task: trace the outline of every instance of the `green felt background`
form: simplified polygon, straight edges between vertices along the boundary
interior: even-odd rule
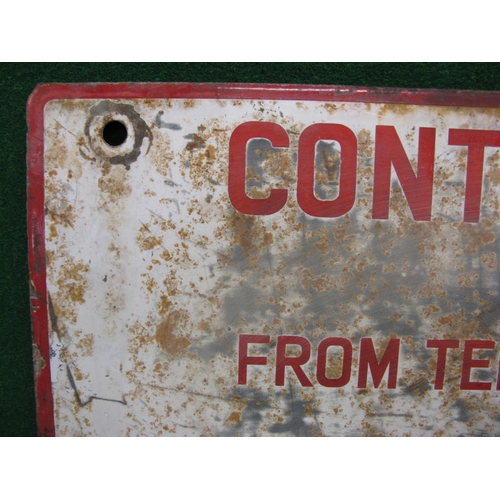
[[[196,63],[78,64],[4,64],[0,64],[0,105],[1,117],[0,150],[2,154],[0,168],[0,278],[0,300],[2,315],[0,330],[0,436],[35,436],[37,432],[31,351],[27,253],[26,202],[26,102],[34,87],[40,83],[63,82],[235,82],[316,84],[382,87],[458,89],[500,91],[500,63],[494,63],[428,63],[393,64],[389,63],[340,63],[232,64]]]

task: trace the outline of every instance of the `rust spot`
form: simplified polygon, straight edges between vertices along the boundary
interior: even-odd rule
[[[373,158],[373,141],[371,137],[371,132],[366,129],[362,129],[359,133],[357,137],[359,154],[369,158]]]
[[[481,332],[480,321],[473,319],[468,319],[464,309],[460,309],[457,313],[452,313],[440,316],[437,321],[436,327],[445,331],[448,332],[444,337],[471,339],[477,338],[477,332]]]
[[[172,161],[175,165],[174,159],[174,155],[170,147],[170,140],[167,134],[161,130],[153,129],[153,139],[156,143],[156,147],[153,148],[151,152],[151,158],[157,172],[163,176],[168,177],[171,167]]]
[[[187,143],[186,148],[188,151],[193,151],[193,149],[200,149],[204,147],[205,147],[206,142],[205,141],[202,137],[197,134],[193,134],[192,140],[191,141]]]
[[[174,296],[178,294],[179,292],[177,279],[175,271],[171,268],[170,273],[170,274],[163,282],[167,289],[168,296]]]
[[[331,290],[334,286],[334,282],[331,276],[324,274],[319,276],[315,276],[309,269],[304,269],[301,273],[301,284],[304,289],[308,289],[313,288],[320,292]]]
[[[77,318],[76,308],[76,303],[85,304],[85,296],[87,285],[87,274],[90,267],[81,261],[76,262],[69,259],[61,265],[59,271],[59,276],[56,282],[58,289],[57,298],[57,306],[54,302],[54,309],[59,317],[75,322]]]
[[[165,316],[169,310],[173,303],[168,299],[168,296],[164,295],[162,295],[158,313],[161,316]]]
[[[143,251],[153,250],[156,247],[161,245],[163,241],[163,236],[154,236],[151,232],[148,226],[144,225],[139,229],[139,234],[136,239],[140,249]]]
[[[470,273],[462,273],[459,278],[458,283],[459,286],[463,286],[470,287],[475,286],[476,283],[479,278],[479,274],[474,272]]]
[[[32,346],[33,348],[32,352],[33,358],[33,363],[35,375],[36,378],[39,374],[46,366],[45,360],[43,358],[40,352],[40,350],[37,344],[33,344]]]
[[[132,190],[127,180],[126,170],[118,166],[111,168],[111,164],[107,163],[105,164],[110,168],[103,168],[103,174],[98,181],[98,186],[100,189],[106,202],[115,202],[121,198],[131,193]]]
[[[200,321],[198,324],[198,328],[203,331],[209,331],[210,329],[210,324],[208,321],[204,320],[200,320]]]
[[[54,122],[53,128],[49,133],[50,140],[47,143],[47,147],[45,151],[45,162],[46,168],[50,167],[55,168],[66,165],[68,156],[68,150],[64,142],[61,138],[65,132],[61,124],[57,121]]]
[[[253,216],[246,215],[239,212],[235,212],[231,220],[234,231],[234,239],[235,243],[239,244],[243,250],[245,257],[250,257],[251,253],[256,249],[256,238],[259,234],[259,227],[256,228],[256,218]]]
[[[269,232],[265,232],[267,233],[264,233],[263,241],[263,245],[266,246],[268,246],[274,243],[274,238],[273,233]]]
[[[439,307],[435,305],[432,305],[428,306],[423,306],[421,309],[423,314],[425,318],[430,318],[435,314],[440,312],[441,311],[440,307]]]
[[[49,241],[53,239],[58,237],[58,234],[57,227],[55,224],[51,224],[49,228],[49,233],[48,237]]]
[[[323,141],[318,143],[316,150],[316,159],[315,161],[317,169],[316,174],[316,181],[323,185],[338,182],[339,178],[340,158],[340,151]]]
[[[160,255],[160,257],[164,260],[168,262],[168,261],[172,260],[172,256],[170,252],[168,250],[164,250]]]
[[[147,290],[151,295],[157,287],[158,284],[157,283],[151,276],[144,274],[146,275],[140,275],[146,277],[146,280],[142,282],[146,285]]]
[[[445,430],[443,429],[438,429],[434,432],[433,436],[436,437],[443,437],[447,435]]]
[[[62,276],[57,283],[61,290],[65,291],[67,296],[74,302],[84,303],[85,288],[86,282],[85,273],[88,273],[88,265],[86,265],[81,262],[75,263],[69,262],[61,266]]]
[[[396,104],[386,104],[381,106],[378,115],[380,118],[384,116],[388,113],[391,113],[399,115],[404,115],[408,113],[413,113],[415,108],[414,105]]]
[[[186,144],[184,154],[180,156],[184,164],[189,165],[189,176],[194,188],[203,188],[209,195],[213,190],[213,186],[224,185],[227,183],[227,174],[226,169],[221,169],[216,162],[219,148],[227,149],[227,134],[223,131],[217,128],[217,120],[208,122],[207,127],[200,125],[198,128],[198,132],[185,137],[191,140]],[[180,173],[184,176],[184,170]]]
[[[446,297],[447,293],[446,289],[442,285],[438,283],[434,283],[430,281],[423,286],[419,289],[418,294],[419,297],[428,298],[434,297],[438,297],[442,298]]]
[[[489,252],[481,255],[481,262],[486,265],[489,269],[497,269],[498,267],[498,263],[496,255],[494,252]]]
[[[92,356],[94,348],[94,336],[91,334],[87,334],[82,337],[75,345],[75,347],[79,352],[80,356]]]
[[[177,356],[188,349],[191,344],[190,340],[188,338],[177,335],[174,333],[184,327],[187,321],[188,314],[182,310],[175,310],[168,315],[166,320],[159,324],[156,329],[156,333],[155,337],[159,345],[164,351],[173,356]]]
[[[491,230],[492,222],[485,219],[481,224],[475,225],[464,223],[457,224],[460,232],[466,239],[467,243],[465,246],[465,252],[469,254],[477,254],[480,250],[483,247],[494,243],[496,238],[494,232]]]
[[[74,379],[77,381],[81,381],[86,378],[88,378],[88,376],[84,376],[78,366],[76,365],[72,367],[73,375]]]
[[[326,373],[327,377],[331,379],[337,379],[342,376],[343,360],[343,356],[337,352],[336,355],[330,354],[327,360]]]
[[[333,114],[337,109],[337,107],[335,104],[331,103],[326,103],[322,106],[327,110],[329,114]]]
[[[496,165],[497,168],[492,168],[486,175],[489,180],[494,186],[498,186],[500,183],[500,171],[498,168],[498,165]]]
[[[213,162],[216,158],[216,148],[214,145],[210,144],[211,145],[208,145],[205,152],[205,156],[207,160]]]
[[[240,423],[241,421],[241,416],[242,416],[240,411],[233,411],[227,418],[225,423],[231,425],[236,425]]]
[[[275,236],[270,232],[266,231],[266,226],[262,218],[250,215],[243,214],[239,212],[235,212],[227,219],[225,231],[219,228],[213,235],[217,238],[227,238],[226,231],[232,231],[232,243],[239,246],[245,258],[248,259],[248,264],[254,269],[258,267],[262,256],[265,252],[267,248],[275,243]],[[224,253],[219,260],[221,264],[226,264],[232,261],[232,257]]]

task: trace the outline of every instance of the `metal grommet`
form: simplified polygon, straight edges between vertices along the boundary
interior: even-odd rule
[[[131,105],[117,103],[109,101],[103,101],[90,109],[89,116],[85,125],[85,131],[91,148],[98,157],[107,159],[112,164],[123,164],[128,168],[140,155],[143,142],[146,137],[149,141],[147,153],[153,138],[151,131],[144,121]]]

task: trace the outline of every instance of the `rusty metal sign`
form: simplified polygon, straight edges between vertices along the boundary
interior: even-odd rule
[[[28,174],[31,297],[39,429],[41,435],[267,436],[439,436],[500,434],[499,322],[500,150],[500,93],[253,85],[138,84],[58,85],[38,86],[28,104],[29,137]]]

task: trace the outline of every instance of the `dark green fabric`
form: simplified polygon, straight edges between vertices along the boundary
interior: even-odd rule
[[[31,334],[30,330],[26,224],[26,135],[25,108],[28,97],[37,84],[55,82],[238,82],[344,85],[355,86],[487,90],[500,91],[500,63],[406,63],[402,64],[380,63],[334,63],[238,64],[191,63],[83,64],[4,64],[0,64],[0,106],[2,123],[0,137],[2,156],[0,190],[1,272],[0,299],[2,314],[2,324],[0,328],[0,436],[36,436],[36,417],[31,350]]]

